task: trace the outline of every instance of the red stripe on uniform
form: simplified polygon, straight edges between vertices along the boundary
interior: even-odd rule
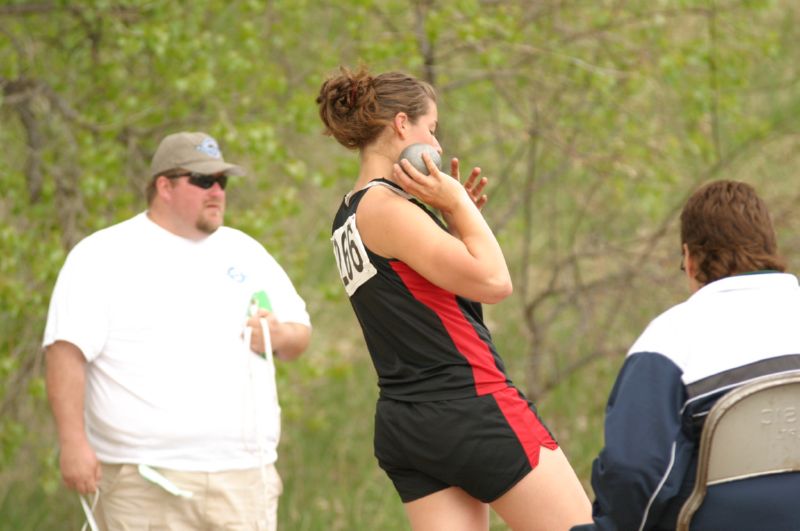
[[[558,448],[557,443],[553,440],[548,431],[541,423],[537,416],[531,409],[528,403],[515,388],[509,387],[493,395],[499,407],[524,449],[532,468],[537,466],[539,458],[539,450],[541,445],[553,451]]]
[[[416,299],[429,308],[438,316],[458,351],[464,356],[472,369],[477,395],[490,394],[506,387],[506,377],[497,367],[493,354],[461,311],[454,294],[438,287],[431,283],[403,262],[391,261],[391,265],[409,291]]]

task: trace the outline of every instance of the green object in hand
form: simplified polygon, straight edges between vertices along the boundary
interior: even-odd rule
[[[264,309],[271,312],[272,308],[271,303],[267,294],[263,289],[254,293],[251,297],[249,308],[249,316],[257,316],[260,309]],[[266,358],[266,352],[257,353],[261,358]],[[263,326],[264,321],[262,319],[262,327]],[[268,333],[266,330],[264,333]]]
[[[260,290],[252,295],[250,305],[250,311],[251,315],[255,315],[258,309],[263,309],[267,310],[271,312],[272,308],[271,303],[267,294],[264,290]]]

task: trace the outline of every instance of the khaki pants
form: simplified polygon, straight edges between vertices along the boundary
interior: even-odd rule
[[[95,515],[100,531],[195,531],[199,530],[276,531],[278,499],[282,491],[282,483],[274,465],[267,465],[262,473],[259,469],[236,470],[211,473],[199,472],[186,472],[158,469],[160,473],[178,487],[192,493],[192,498],[177,497],[139,475],[137,465],[128,464],[116,465],[103,464],[99,498]]]

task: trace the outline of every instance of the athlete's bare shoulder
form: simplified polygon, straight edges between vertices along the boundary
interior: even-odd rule
[[[382,224],[393,221],[390,217],[386,215],[389,212],[402,212],[407,210],[411,211],[419,209],[408,200],[412,197],[400,189],[386,183],[373,181],[369,188],[366,192],[359,205],[357,219]]]
[[[419,224],[433,223],[429,217],[416,205],[408,200],[412,197],[401,190],[394,188],[386,184],[381,185],[374,185],[366,192],[359,205],[356,219],[358,228],[366,245],[375,253],[388,258],[398,258],[399,246],[403,246],[404,241],[415,238],[415,234],[419,234]]]

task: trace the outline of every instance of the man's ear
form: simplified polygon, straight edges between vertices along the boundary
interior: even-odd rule
[[[687,244],[683,244],[684,260],[684,267],[690,290],[693,293],[699,290],[704,285],[697,279],[698,269],[698,261],[691,255]]]
[[[170,179],[165,176],[161,175],[156,178],[155,183],[156,195],[162,197],[166,198],[171,196],[173,185]]]
[[[687,276],[691,279],[695,277],[696,271],[696,265],[689,251],[688,245],[685,242],[682,246],[683,248],[683,259],[684,269]]]
[[[405,139],[405,135],[406,135],[409,124],[409,120],[408,115],[404,112],[398,112],[395,116],[393,122],[393,126],[395,130],[401,139]]]

